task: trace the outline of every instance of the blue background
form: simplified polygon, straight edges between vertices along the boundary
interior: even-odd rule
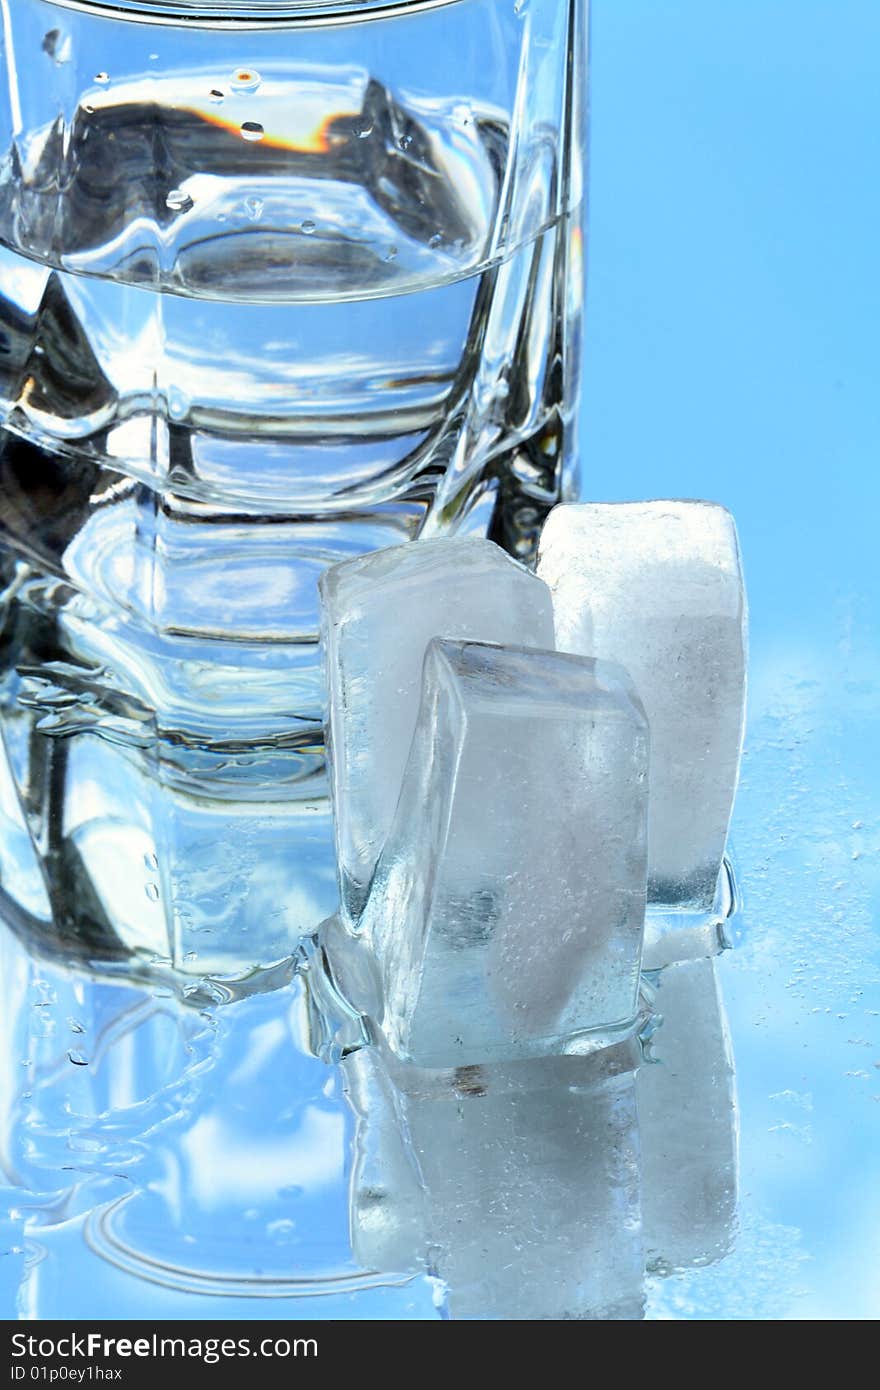
[[[708,497],[732,508],[740,528],[751,604],[751,683],[747,752],[736,815],[734,850],[745,901],[743,940],[719,964],[737,1064],[741,1131],[741,1232],[733,1255],[713,1268],[662,1282],[655,1295],[655,1317],[873,1317],[880,1311],[880,1014],[877,572],[879,397],[877,379],[880,104],[880,7],[875,0],[594,0],[592,15],[592,148],[588,315],[583,437],[584,493],[591,498]]]

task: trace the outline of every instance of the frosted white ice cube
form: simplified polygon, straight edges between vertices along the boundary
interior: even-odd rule
[[[404,1271],[429,1262],[446,1285],[446,1310],[453,1319],[639,1319],[643,1312],[643,1253],[639,1212],[639,1182],[635,1071],[639,1048],[635,1042],[605,1048],[591,1057],[548,1058],[497,1068],[468,1067],[412,1092],[395,1087],[375,1049],[367,1048],[348,1057],[342,1065],[358,1119],[351,1189],[352,1246],[360,1265],[380,1271]]]
[[[322,631],[328,691],[328,749],[342,899],[354,916],[358,913],[393,816],[418,711],[425,647],[434,636],[553,647],[552,601],[545,585],[489,541],[469,537],[416,542],[387,549],[334,566],[321,577]]]
[[[395,1055],[422,1067],[453,1067],[555,1052],[578,1033],[624,1027],[636,1017],[645,901],[647,736],[644,714],[627,675],[618,667],[548,651],[434,640],[426,652],[421,706],[393,826],[380,859],[361,923],[378,963],[384,1011],[380,1026]]]
[[[643,1221],[647,1266],[661,1273],[714,1262],[726,1254],[731,1242],[737,1195],[737,1134],[735,1077],[727,1026],[713,960],[701,959],[671,965],[661,974],[655,1003],[662,1020],[651,1040],[650,1060],[639,1069],[637,1089],[641,1149]]]
[[[648,888],[649,901],[707,910],[712,908],[737,782],[743,730],[746,662],[745,627],[746,609],[738,543],[733,519],[722,506],[699,501],[653,501],[640,503],[562,505],[551,511],[542,534],[538,570],[553,592],[557,646],[562,650],[619,662],[629,672],[647,713],[651,734]]]

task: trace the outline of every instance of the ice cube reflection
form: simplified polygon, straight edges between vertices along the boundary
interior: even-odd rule
[[[119,983],[32,959],[10,932],[0,945],[7,1041],[0,1057],[0,1161],[3,1171],[3,1313],[41,1319],[62,1316],[254,1318],[283,1315],[312,1318],[642,1318],[646,1267],[652,1277],[722,1258],[731,1240],[736,1202],[736,1103],[725,1021],[713,960],[687,961],[662,971],[657,988],[658,1023],[646,1058],[633,1038],[588,1057],[560,1057],[435,1073],[403,1067],[377,1046],[362,1047],[333,1068],[310,1051],[303,975],[276,990],[221,1007],[187,1002],[167,989]]]

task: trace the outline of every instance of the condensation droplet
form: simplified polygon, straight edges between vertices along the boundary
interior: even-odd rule
[[[259,220],[262,215],[264,208],[264,203],[262,199],[256,196],[251,196],[245,199],[245,207],[248,215],[251,220],[255,221]]]
[[[67,1020],[71,1031],[75,1034],[81,1035],[85,1033],[85,1027],[75,1018],[72,1017]]]
[[[230,84],[234,91],[248,92],[255,91],[261,84],[261,74],[253,68],[241,67],[233,72],[230,79]]]
[[[514,0],[514,15],[521,16],[527,7],[528,0]]]
[[[148,54],[148,61],[153,62],[158,61],[159,55],[157,52],[152,52]]]
[[[301,230],[303,234],[308,235],[313,234],[316,228],[315,223],[311,220],[306,219],[301,223]]]
[[[109,74],[103,71],[101,71],[94,75],[94,80],[97,84],[105,86],[109,84],[110,80]]]
[[[169,414],[176,419],[181,419],[185,417],[188,411],[188,402],[186,396],[180,388],[173,386],[169,389],[167,398]]]
[[[240,128],[240,133],[245,140],[252,141],[258,141],[262,139],[264,135],[264,128],[260,123],[252,121],[245,121]]]
[[[79,1066],[88,1066],[88,1060],[81,1051],[73,1050],[69,1050],[67,1053],[68,1060],[73,1064]]]
[[[55,28],[45,34],[42,43],[42,49],[53,61],[56,65],[61,66],[70,60],[72,48],[70,36],[59,29]]]
[[[145,893],[149,901],[158,902],[160,895],[159,886],[151,881],[145,885]]]
[[[398,249],[396,246],[392,245],[388,250],[385,257],[386,263],[395,260],[398,254]]]
[[[209,90],[209,99],[212,103],[217,104],[221,103],[224,99],[224,95],[223,91],[217,88],[214,88]]]
[[[143,855],[145,866],[149,869],[155,871],[159,868],[158,858],[154,851],[148,851]]]
[[[373,121],[367,117],[353,127],[356,138],[361,139],[367,138],[372,134],[374,127]]]
[[[443,238],[440,233],[436,233],[431,236],[428,242],[429,248],[436,249],[443,244]]]
[[[398,145],[401,150],[406,150],[411,146],[413,137],[408,134],[404,134],[399,138]]]
[[[271,1222],[267,1225],[266,1230],[267,1235],[271,1238],[278,1241],[284,1241],[288,1240],[295,1235],[296,1229],[294,1221],[288,1218],[282,1218]]]
[[[82,108],[86,114],[94,114],[94,107],[89,103],[84,103]]]
[[[193,207],[193,200],[183,189],[176,188],[169,191],[165,198],[166,206],[170,209],[176,211],[186,211]]]

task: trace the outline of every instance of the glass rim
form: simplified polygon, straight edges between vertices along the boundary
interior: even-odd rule
[[[159,24],[177,22],[194,26],[254,28],[270,24],[313,24],[342,23],[452,5],[460,0],[49,0],[55,6],[98,16]]]

